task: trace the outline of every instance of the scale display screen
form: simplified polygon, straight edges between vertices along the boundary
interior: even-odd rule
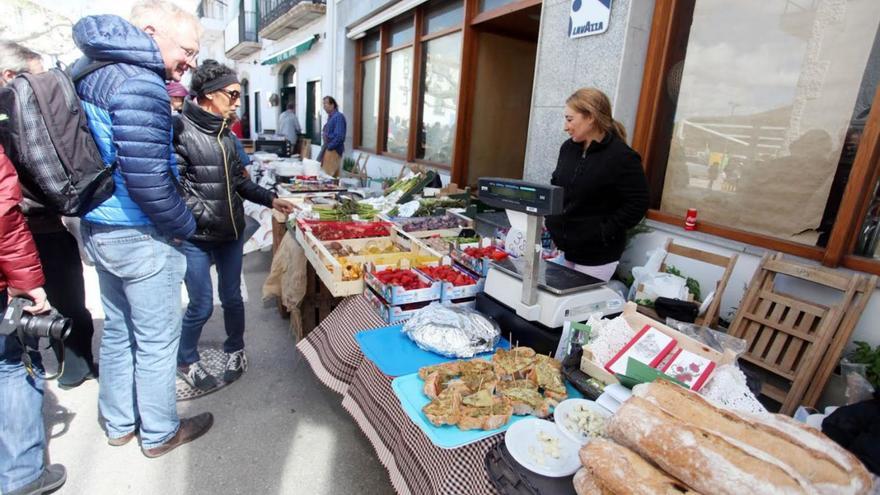
[[[479,178],[479,197],[481,201],[491,206],[543,216],[562,213],[562,201],[563,189],[559,187],[550,185],[531,183],[519,180],[499,178]]]

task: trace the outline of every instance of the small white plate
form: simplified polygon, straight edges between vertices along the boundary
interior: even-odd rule
[[[512,424],[505,434],[505,444],[512,457],[522,466],[538,474],[550,477],[560,477],[572,475],[582,466],[578,454],[580,445],[572,441],[562,434],[553,422],[536,418],[527,418]],[[548,454],[544,454],[544,447],[539,438],[540,431],[550,437],[558,439],[560,457],[557,459]],[[530,447],[539,457],[543,456],[543,464],[539,463],[530,452]]]
[[[568,414],[573,411],[576,406],[580,405],[584,405],[589,409],[607,420],[611,417],[611,413],[606,409],[593,401],[584,399],[568,399],[557,405],[554,411],[554,420],[559,430],[570,440],[576,442],[580,445],[585,445],[590,441],[590,437],[579,431],[573,431],[568,428],[565,423]]]

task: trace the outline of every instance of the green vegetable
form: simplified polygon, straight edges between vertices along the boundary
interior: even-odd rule
[[[368,204],[359,203],[353,199],[349,198],[345,198],[334,206],[317,205],[312,208],[319,216],[320,220],[331,221],[349,220],[354,215],[358,215],[361,219],[370,220],[377,214],[375,208]]]
[[[880,345],[873,349],[867,342],[861,341],[856,341],[856,350],[848,357],[854,363],[863,364],[867,365],[867,379],[876,389],[880,389]]]
[[[695,300],[701,301],[701,290],[699,282],[697,280],[690,277],[685,277],[676,267],[672,266],[666,266],[666,273],[678,276],[686,279],[686,285],[688,288],[689,292],[693,295]]]

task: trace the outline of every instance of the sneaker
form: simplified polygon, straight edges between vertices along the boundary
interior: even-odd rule
[[[14,491],[8,492],[8,495],[39,495],[49,493],[61,487],[66,481],[67,476],[65,466],[58,464],[54,464],[46,467],[38,478],[34,481]]]
[[[188,418],[180,419],[179,429],[172,438],[165,443],[154,448],[141,450],[147,458],[155,458],[161,456],[182,445],[198,438],[206,433],[213,426],[213,415],[207,412]]]
[[[191,386],[202,391],[208,391],[216,388],[218,384],[216,380],[198,361],[189,365],[178,366],[177,371],[178,376]]]
[[[244,349],[227,354],[227,360],[223,378],[224,381],[228,383],[235,381],[240,378],[247,369],[248,364],[246,355]]]

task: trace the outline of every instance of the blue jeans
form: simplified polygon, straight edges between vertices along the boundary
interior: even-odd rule
[[[139,428],[144,450],[153,448],[167,442],[179,428],[175,390],[176,372],[174,359],[180,339],[181,286],[186,267],[186,259],[182,253],[151,226],[109,226],[82,221],[81,231],[86,254],[94,261],[97,270],[105,319],[100,351],[99,410],[106,423],[108,438],[119,438]]]
[[[179,367],[199,361],[198,343],[203,327],[213,313],[213,292],[210,274],[210,267],[212,262],[216,264],[218,279],[218,292],[222,305],[227,338],[224,343],[224,352],[229,353],[244,349],[245,312],[240,288],[243,253],[243,242],[239,240],[224,242],[185,242],[183,248],[187,261],[185,281],[189,298],[189,304],[183,318],[181,339],[177,358]]]
[[[45,431],[42,414],[44,384],[41,370],[37,370],[36,377],[29,376],[20,360],[22,349],[16,335],[0,336],[0,493],[6,493],[22,487],[36,480],[41,474],[44,468],[44,454],[46,446]],[[6,307],[6,291],[0,291],[0,307]],[[35,368],[40,364],[39,354],[31,353]]]

